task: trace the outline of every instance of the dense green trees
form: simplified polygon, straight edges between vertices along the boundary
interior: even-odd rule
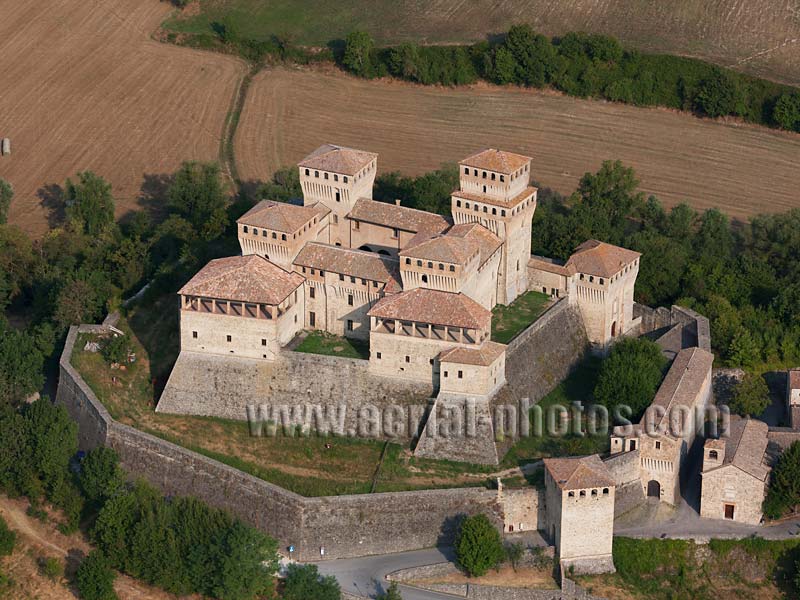
[[[379,175],[376,179],[373,194],[374,199],[392,203],[397,199],[401,199],[404,206],[444,215],[450,215],[450,194],[458,185],[458,170],[456,165],[445,165],[441,169],[416,177],[405,177],[396,172]]]
[[[757,417],[762,414],[770,403],[769,389],[765,380],[761,376],[748,373],[743,378],[736,386],[733,397],[730,403],[730,408],[733,412],[743,416],[748,416]]]
[[[629,406],[632,412],[631,420],[636,422],[650,404],[662,380],[667,362],[660,349],[655,343],[645,338],[627,338],[616,343],[601,367],[594,393],[595,401],[611,410],[619,406]]]
[[[794,441],[779,458],[771,474],[771,480],[763,507],[765,515],[771,518],[776,519],[795,506],[800,503],[800,442]]]
[[[498,566],[504,559],[505,553],[499,533],[486,516],[482,514],[464,518],[460,524],[455,543],[457,561],[460,567],[471,576],[482,576],[490,569]]]
[[[0,557],[12,554],[16,541],[16,536],[15,532],[9,529],[4,519],[0,515]]]
[[[94,550],[81,562],[76,573],[76,584],[82,600],[118,600],[113,585],[116,575],[109,561],[102,552]]]
[[[500,84],[514,84],[540,88],[550,86],[570,95],[601,98],[643,106],[659,105],[713,117],[735,115],[752,122],[800,130],[800,95],[790,87],[751,77],[698,60],[666,55],[645,54],[623,48],[619,41],[610,36],[572,32],[551,40],[537,33],[528,25],[513,25],[504,36],[490,42],[479,42],[469,46],[424,46],[409,44],[383,49],[375,48],[371,37],[363,32],[353,32],[347,38],[344,52],[339,59],[344,68],[362,77],[375,77],[387,74],[424,84],[454,85],[468,83],[480,78]]]
[[[304,600],[312,598],[316,600],[341,600],[341,591],[338,583],[334,576],[320,576],[316,565],[308,564],[304,565],[297,563],[288,564],[282,598],[286,600]]]
[[[70,223],[77,231],[92,236],[98,236],[110,227],[114,220],[114,202],[111,192],[111,185],[102,178],[87,170],[77,174],[77,183],[68,178],[65,185],[65,201],[67,217]]]
[[[226,199],[222,184],[219,166],[215,163],[202,163],[191,161],[182,164],[168,190],[169,205],[172,210],[191,224],[204,240],[210,240],[219,236],[227,226]]]

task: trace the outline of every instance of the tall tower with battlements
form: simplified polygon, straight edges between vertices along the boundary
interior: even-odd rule
[[[451,204],[452,214],[456,224],[478,222],[500,238],[504,242],[497,281],[497,303],[508,304],[528,288],[527,267],[531,249],[531,224],[537,201],[537,189],[529,185],[531,157],[493,149],[486,149],[459,162],[460,178],[460,188],[452,194]]]

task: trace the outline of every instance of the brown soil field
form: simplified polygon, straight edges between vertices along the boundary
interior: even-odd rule
[[[170,173],[185,159],[213,160],[218,157],[224,122],[245,65],[231,57],[160,44],[150,36],[171,11],[170,4],[156,0],[135,0],[23,2],[17,0],[0,0],[0,137],[11,138],[12,154],[0,158],[0,175],[16,188],[9,220],[32,234],[41,234],[54,219],[58,185],[78,171],[91,170],[111,181],[118,217],[147,203],[148,190],[159,180],[153,177]]]
[[[367,81],[336,73],[281,68],[260,72],[251,85],[235,140],[236,165],[243,181],[265,181],[279,167],[292,165],[323,142],[332,142],[378,152],[380,172],[397,171],[410,175],[432,170],[447,162],[455,162],[482,147],[495,146],[533,156],[532,176],[539,184],[567,194],[573,191],[584,172],[597,170],[604,159],[618,159],[635,168],[644,192],[658,196],[667,206],[686,201],[698,209],[718,207],[733,217],[744,218],[760,212],[781,212],[800,205],[800,135],[732,122],[704,120],[670,110],[638,108],[614,103],[578,99],[547,92],[479,85],[456,89],[418,86],[398,81]]]

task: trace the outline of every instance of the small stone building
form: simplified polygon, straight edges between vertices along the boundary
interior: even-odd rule
[[[787,411],[787,415],[790,427],[796,430],[800,430],[800,368],[797,368],[788,370],[787,377],[787,389],[786,393]]]
[[[713,354],[698,347],[682,349],[673,362],[653,401],[637,425],[615,427],[611,440],[611,454],[639,450],[641,479],[644,493],[672,505],[677,504],[680,498],[680,474],[687,454],[697,435],[702,435],[704,411],[711,397],[711,381]]]
[[[765,459],[768,442],[768,425],[762,421],[735,417],[731,421],[727,436],[719,439],[709,439],[704,444],[700,516],[707,518],[722,519],[749,524],[759,524],[762,518],[762,504],[765,496],[770,470]]]
[[[555,546],[562,572],[589,573],[614,572],[612,552],[615,494],[615,480],[598,455],[582,457],[544,459],[545,473],[545,523],[543,529]]]

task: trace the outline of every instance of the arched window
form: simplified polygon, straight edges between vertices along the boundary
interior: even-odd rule
[[[421,279],[423,283],[428,283],[428,276],[426,275],[422,275]]]
[[[709,453],[709,458],[715,460],[719,459],[718,458],[718,452],[715,450],[711,450]]]

